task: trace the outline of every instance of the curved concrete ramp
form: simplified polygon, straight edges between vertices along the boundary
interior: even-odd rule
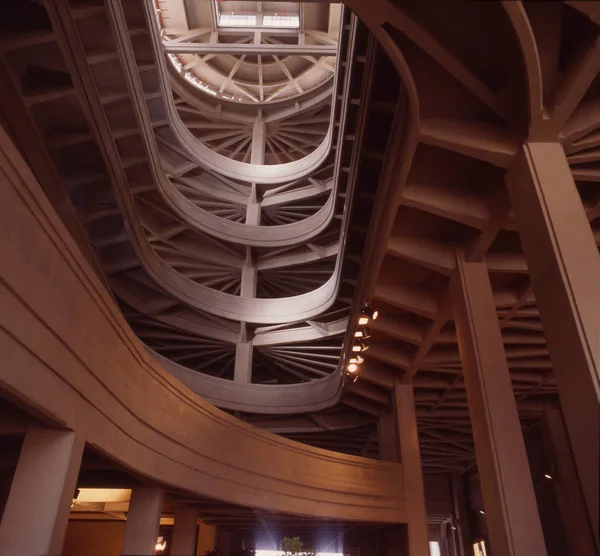
[[[151,358],[128,327],[120,311],[49,204],[40,187],[5,132],[0,127],[0,354],[0,388],[28,407],[37,410],[55,424],[75,430],[99,450],[136,473],[169,486],[239,504],[294,514],[361,521],[406,522],[400,465],[339,454],[303,445],[252,427],[219,410],[187,389]]]

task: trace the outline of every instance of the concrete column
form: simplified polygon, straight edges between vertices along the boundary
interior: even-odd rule
[[[451,476],[451,480],[454,514],[456,526],[456,546],[459,556],[474,556],[473,541],[470,524],[468,508],[466,501],[463,477],[454,472]]]
[[[396,423],[397,419],[396,412],[394,411],[386,414],[381,414],[379,418],[378,425],[379,455],[382,461],[398,462],[400,457],[398,443],[396,428]]]
[[[555,407],[547,407],[545,411],[546,423],[545,431],[548,438],[548,443],[554,456],[555,469],[552,470],[552,478],[558,506],[561,516],[569,546],[574,555],[595,553],[593,534],[588,521],[584,502],[565,428],[560,410]]]
[[[412,556],[429,556],[429,548],[427,520],[423,481],[413,389],[411,385],[405,385],[396,380],[394,385],[393,408],[391,413],[381,415],[378,424],[380,459],[387,461],[400,461],[402,465],[403,480],[408,513],[408,530],[393,529],[386,537],[386,553],[405,554]]]
[[[260,225],[261,213],[261,206],[259,200],[258,200],[256,183],[252,183],[251,188],[251,192],[246,211],[246,215],[245,224],[256,226]]]
[[[251,341],[247,342],[242,342],[237,344],[235,358],[234,381],[237,382],[247,384],[251,383],[252,375],[253,345]]]
[[[253,125],[251,148],[251,153],[250,162],[253,164],[258,164],[263,165],[265,157],[265,147],[266,125],[264,121],[260,119],[256,119]]]
[[[155,548],[158,535],[163,502],[163,489],[137,487],[132,490],[125,531],[122,552],[122,556],[147,556],[155,554]]]
[[[455,321],[466,389],[485,510],[493,553],[504,556],[545,555],[546,550],[521,428],[488,274],[485,263],[466,263],[462,254],[457,254],[457,274],[451,282]]]
[[[199,510],[195,508],[180,508],[175,511],[174,518],[174,526],[173,530],[172,543],[170,551],[171,556],[195,556],[197,543],[197,524],[199,517]]]
[[[242,298],[252,298],[256,297],[257,285],[257,269],[251,258],[248,257],[245,265],[243,266],[241,276],[241,289],[240,294]]]
[[[381,416],[378,425],[380,453],[381,459],[388,461],[400,461],[402,465],[403,480],[408,514],[408,555],[413,556],[429,556],[429,545],[424,491],[413,390],[411,385],[403,385],[397,379],[394,386],[393,405],[392,413]],[[398,529],[390,538],[391,543],[400,534]],[[401,549],[397,547],[397,553]]]
[[[408,509],[408,555],[413,556],[429,556],[429,543],[426,508],[416,414],[412,385],[401,384],[397,378],[394,390],[394,403],[397,414],[397,433],[399,438],[400,456],[403,471],[405,495]]]
[[[59,431],[44,429],[34,429],[26,433],[0,527],[0,555],[5,556],[47,556],[61,553],[85,443],[83,438],[70,431]]]
[[[600,552],[599,529],[600,405],[600,259],[595,241],[562,146],[557,143],[530,143],[525,146],[514,165],[507,174],[507,186],[518,223],[518,227],[558,386],[561,405],[578,474],[586,504],[589,522],[594,532],[596,550]]]
[[[209,525],[203,522],[199,524],[198,540],[197,545],[197,556],[204,556],[207,552],[211,551],[215,548],[215,544],[216,530],[215,526]]]

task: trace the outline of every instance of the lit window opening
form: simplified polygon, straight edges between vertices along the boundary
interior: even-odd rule
[[[473,545],[475,556],[487,556],[487,552],[486,550],[485,543],[482,539],[482,541],[477,542]]]
[[[282,556],[282,551],[272,550],[261,550],[257,549],[255,552],[255,556]],[[331,552],[316,552],[315,556],[348,556],[343,553]]]
[[[435,541],[430,541],[429,543],[430,551],[430,555],[433,556],[441,556],[441,552],[439,542]]]

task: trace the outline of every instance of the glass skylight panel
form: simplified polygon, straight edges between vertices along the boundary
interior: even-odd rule
[[[219,26],[226,27],[256,27],[256,22],[257,16],[254,14],[219,14]]]
[[[263,15],[263,26],[267,27],[284,28],[299,28],[300,21],[299,16],[295,15]]]

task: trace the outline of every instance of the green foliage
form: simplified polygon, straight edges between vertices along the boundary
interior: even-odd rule
[[[288,537],[284,537],[282,543],[282,548],[285,555],[294,555],[299,554],[302,550],[303,544],[299,537],[294,537],[292,538]]]
[[[282,544],[283,556],[315,556],[315,553],[306,552],[302,552],[303,544],[299,537],[283,537]]]

